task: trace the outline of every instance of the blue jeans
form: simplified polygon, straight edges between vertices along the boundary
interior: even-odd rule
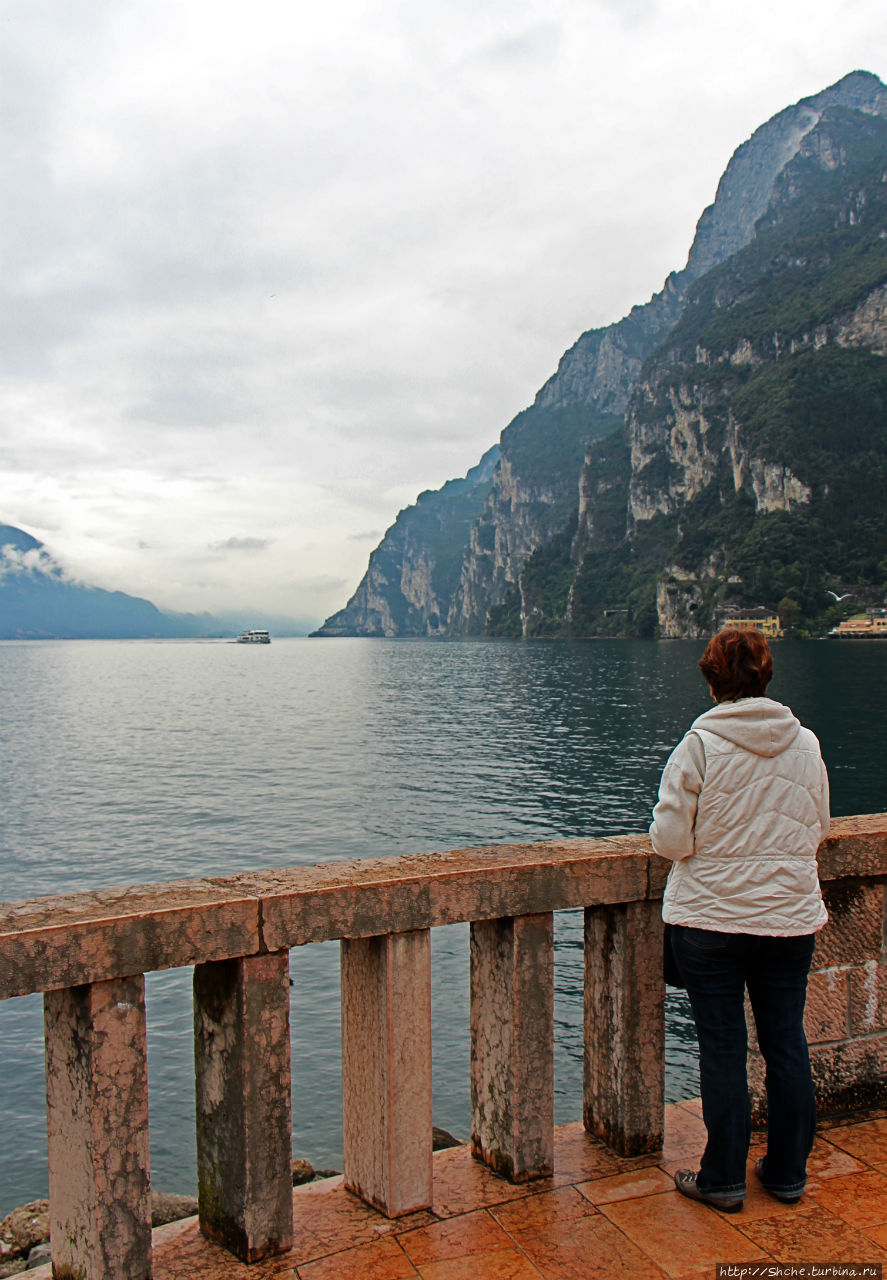
[[[746,1189],[746,1166],[751,1128],[746,1068],[748,1044],[743,995],[747,986],[761,1051],[765,1061],[768,1108],[768,1148],[761,1181],[771,1190],[790,1195],[802,1193],[806,1183],[806,1161],[813,1144],[816,1114],[808,1048],[803,1026],[807,979],[814,948],[815,936],[779,937],[724,933],[674,925],[672,933],[672,950],[688,994],[698,1034],[703,1115],[708,1137],[697,1180],[698,1189],[726,1199],[743,1197]]]

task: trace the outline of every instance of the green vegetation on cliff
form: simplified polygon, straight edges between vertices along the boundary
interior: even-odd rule
[[[887,153],[887,120],[837,108],[825,113],[817,131],[821,151],[828,148],[836,168],[824,167],[822,156],[800,155],[783,171],[771,212],[760,224],[753,242],[690,286],[684,312],[665,344],[688,362],[698,347],[717,355],[735,350],[740,343],[763,344],[765,354],[780,354],[773,347],[774,337],[782,347],[855,307],[884,277],[887,266],[887,240],[884,235],[885,194],[883,176]]]
[[[549,407],[533,405],[519,414],[502,433],[500,450],[517,474],[532,476],[535,481],[553,488],[566,483],[574,494],[576,479],[582,467],[588,444],[610,434],[622,425],[622,416],[598,413],[583,405]]]
[[[769,120],[732,156],[713,205],[701,217],[685,269],[669,276],[662,291],[618,323],[584,333],[564,356],[532,406],[516,417],[500,436],[501,463],[473,493],[474,512],[448,512],[445,531],[423,498],[390,528],[349,605],[326,624],[320,634],[477,634],[517,636],[703,635],[726,608],[769,607],[800,631],[820,631],[836,620],[834,594],[851,593],[847,608],[878,602],[887,584],[887,537],[883,499],[887,450],[887,93],[876,76],[856,72]]]
[[[887,588],[887,329],[884,297],[887,284],[887,121],[855,112],[832,109],[809,135],[803,151],[786,167],[755,241],[692,285],[683,317],[644,365],[623,434],[590,449],[582,483],[590,498],[577,537],[558,536],[529,559],[519,580],[522,598],[508,623],[523,615],[525,634],[646,635],[657,633],[657,583],[669,585],[705,631],[724,608],[762,606],[782,613],[797,630],[821,631],[837,618],[832,590],[850,590],[854,606],[879,600]]]

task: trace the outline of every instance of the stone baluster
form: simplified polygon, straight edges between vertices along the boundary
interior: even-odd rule
[[[663,932],[660,902],[651,900],[587,908],[585,914],[584,1093],[583,1117],[586,1129],[622,1155],[631,1156],[658,1150],[662,1146],[664,1115],[664,1021]]]
[[[198,1187],[200,1229],[248,1263],[286,1251],[292,1247],[291,1088],[289,1020],[289,952],[283,951],[199,964],[194,969],[194,1003]]]
[[[343,1130],[345,1186],[392,1218],[432,1205],[432,1132],[430,938],[428,929],[341,941]]]
[[[44,999],[50,1204],[53,1274],[88,1280],[149,1280],[152,1275],[147,1076],[144,977],[140,974],[47,992]]]
[[[518,917],[474,922],[471,926],[470,961],[471,1003],[471,1151],[477,1158],[516,1183],[551,1175],[553,1164],[553,915],[549,912]]]

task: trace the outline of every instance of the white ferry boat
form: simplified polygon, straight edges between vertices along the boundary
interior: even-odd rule
[[[270,640],[269,631],[262,629],[245,629],[235,641],[239,644],[270,644]]]

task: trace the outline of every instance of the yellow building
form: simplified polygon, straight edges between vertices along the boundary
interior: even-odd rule
[[[829,636],[837,638],[887,638],[887,611],[881,610],[876,612],[871,610],[864,614],[859,614],[843,621],[829,632]]]
[[[764,610],[753,610],[741,615],[725,617],[721,624],[722,628],[731,628],[739,630],[760,631],[767,639],[782,638],[784,634],[781,624],[779,615],[773,615]]]

